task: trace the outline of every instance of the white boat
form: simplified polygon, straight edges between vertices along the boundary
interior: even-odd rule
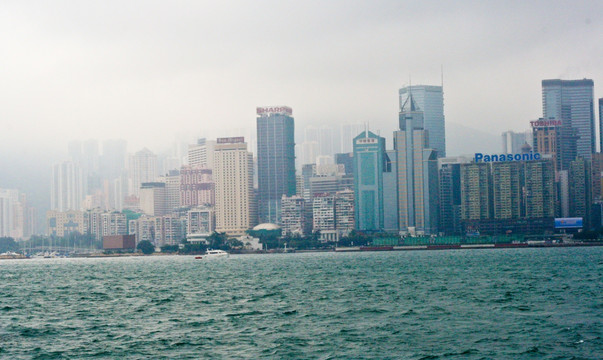
[[[226,251],[220,250],[207,250],[206,254],[202,257],[206,259],[219,258],[225,258],[229,257],[229,255]]]

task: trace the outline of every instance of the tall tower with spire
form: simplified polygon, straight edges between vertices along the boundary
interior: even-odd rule
[[[421,85],[414,85],[410,85],[399,90],[400,110],[402,111],[404,105],[410,106],[408,99],[411,93],[416,106],[422,110],[423,114],[423,128],[429,132],[429,141],[428,146],[433,149],[437,150],[437,157],[446,157],[445,127],[445,123],[443,97],[443,86]]]
[[[414,98],[414,88],[408,87],[408,95],[402,104],[399,116],[399,130],[394,132],[394,149],[396,153],[397,168],[398,208],[398,218],[399,228],[401,232],[425,235],[437,233],[438,215],[438,193],[437,161],[438,155],[437,150],[430,147],[430,133],[425,127],[425,114]]]

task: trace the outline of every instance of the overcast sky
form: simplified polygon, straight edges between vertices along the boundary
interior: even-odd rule
[[[0,6],[0,146],[3,156],[8,156],[7,145],[54,149],[73,139],[127,138],[131,151],[146,146],[158,152],[177,138],[187,139],[206,134],[214,136],[233,128],[255,128],[255,107],[263,105],[291,105],[299,132],[306,125],[370,122],[370,127],[390,139],[397,122],[398,104],[397,89],[408,84],[411,75],[413,84],[440,84],[441,66],[444,70],[445,121],[497,134],[508,129],[527,130],[528,121],[541,116],[541,80],[551,78],[592,78],[595,83],[595,97],[603,97],[603,2],[513,1],[436,2],[422,1],[243,1],[239,2],[165,1],[4,1]]]

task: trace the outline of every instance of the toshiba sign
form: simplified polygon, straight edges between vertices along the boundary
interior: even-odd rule
[[[553,127],[562,126],[562,122],[561,120],[557,120],[551,119],[552,120],[538,119],[540,120],[530,121],[530,125],[534,128],[545,127]]]
[[[257,115],[262,116],[269,116],[273,114],[278,115],[292,115],[292,110],[290,107],[284,106],[273,106],[271,107],[257,107]]]

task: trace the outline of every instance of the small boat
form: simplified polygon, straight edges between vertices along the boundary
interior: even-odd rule
[[[195,256],[195,259],[202,259],[202,256]]]
[[[207,250],[205,257],[206,259],[217,258],[225,258],[229,257],[229,255],[226,251],[220,250]]]

